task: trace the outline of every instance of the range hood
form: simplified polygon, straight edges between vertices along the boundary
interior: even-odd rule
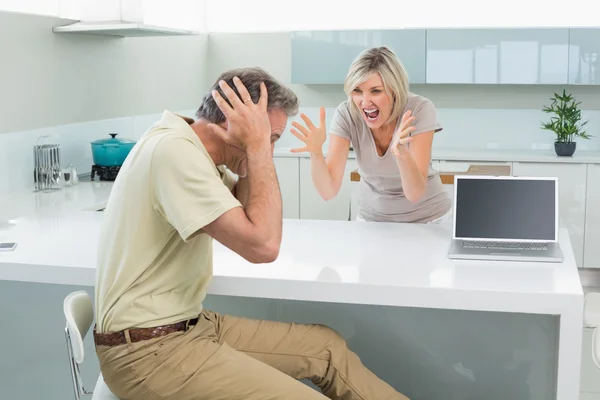
[[[121,21],[99,21],[97,22],[77,22],[66,25],[54,27],[52,32],[59,33],[83,33],[112,36],[125,37],[167,36],[182,35],[195,35],[199,32],[160,26],[150,25],[142,23]]]
[[[204,0],[171,0],[167,3],[163,0],[60,0],[63,17],[75,22],[53,27],[53,33],[82,33],[108,36],[127,37],[168,36],[195,35],[199,34],[204,18]]]

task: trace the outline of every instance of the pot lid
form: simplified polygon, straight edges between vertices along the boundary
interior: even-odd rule
[[[125,138],[117,138],[115,137],[119,134],[115,133],[110,133],[110,138],[101,139],[97,139],[97,140],[90,142],[93,144],[127,144],[136,143],[133,140]]]

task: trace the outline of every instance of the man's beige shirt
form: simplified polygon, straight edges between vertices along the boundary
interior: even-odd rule
[[[212,238],[199,230],[233,208],[242,206],[231,192],[236,178],[226,169],[215,165],[201,141],[185,120],[166,110],[161,119],[146,132],[132,150],[120,170],[111,192],[105,211],[98,246],[95,301],[98,332],[117,331],[134,327],[150,327],[168,324],[196,317],[200,312],[213,271]]]

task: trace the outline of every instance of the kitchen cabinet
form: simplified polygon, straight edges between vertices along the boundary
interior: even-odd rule
[[[600,85],[600,29],[594,28],[577,28],[575,29],[570,29],[569,50],[569,76],[568,84]]]
[[[351,171],[357,170],[357,163],[355,159],[348,159],[340,190],[336,197],[327,201],[323,200],[316,190],[312,181],[311,175],[310,158],[300,158],[300,219],[307,219],[334,220],[349,220],[351,211],[351,184],[350,177]]]
[[[408,74],[410,83],[425,83],[425,43],[426,31],[418,29],[407,29],[405,30],[349,30],[303,31],[291,33],[291,84],[342,84],[345,78],[351,63],[363,50],[374,47],[387,46],[399,57]]]
[[[587,164],[565,163],[535,163],[513,162],[513,176],[533,176],[558,177],[559,203],[559,227],[564,227],[568,229],[569,234],[575,256],[577,266],[582,268],[583,262],[585,219],[586,203],[586,184]]]
[[[585,219],[585,233],[584,254],[583,267],[600,268],[600,164],[587,164],[587,193]]]
[[[564,84],[568,83],[569,51],[569,29],[427,29],[426,54],[426,83],[473,84]]]
[[[274,157],[274,162],[279,182],[282,197],[283,217],[290,219],[298,219],[300,216],[300,201],[299,162],[299,158],[293,157]]]

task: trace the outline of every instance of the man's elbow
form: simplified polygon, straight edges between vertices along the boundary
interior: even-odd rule
[[[273,240],[260,245],[256,247],[252,253],[247,259],[249,262],[256,264],[269,263],[273,262],[278,258],[280,250],[280,242]]]

